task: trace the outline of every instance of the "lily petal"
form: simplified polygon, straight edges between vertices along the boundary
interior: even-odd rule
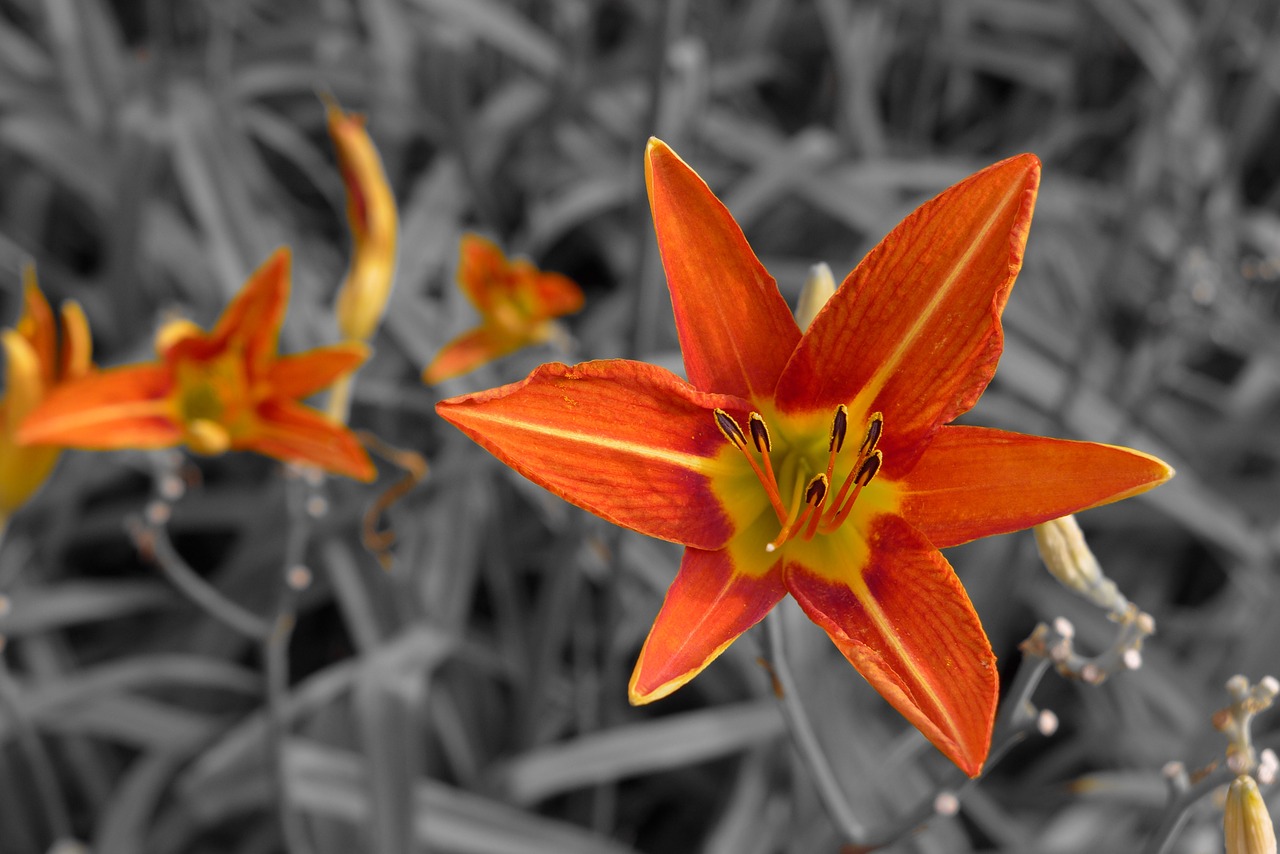
[[[537,368],[526,380],[484,392],[444,400],[436,406],[437,413],[521,474],[568,501],[614,523],[659,538],[710,550],[725,545],[734,527],[711,488],[711,475],[723,472],[725,458],[738,461],[716,426],[714,408],[741,412],[748,404],[734,396],[703,394],[673,374],[653,365],[622,360],[605,360],[570,366],[554,362]]]
[[[630,681],[629,696],[632,704],[639,705],[661,699],[687,683],[723,652],[739,635],[758,622],[779,602],[786,592],[777,564],[761,576],[739,571],[734,567],[727,550],[708,551],[689,547],[685,552],[678,575],[668,590],[663,605],[645,642]]]
[[[280,247],[252,274],[240,291],[224,311],[211,334],[180,338],[165,354],[172,363],[180,358],[203,362],[224,351],[235,342],[244,347],[246,361],[253,370],[275,355],[278,336],[285,314],[290,290],[291,254],[288,247]]]
[[[342,376],[353,371],[363,363],[370,353],[369,347],[359,342],[348,342],[341,344],[318,348],[280,358],[271,364],[267,373],[267,383],[272,388],[272,396],[297,399],[307,397],[331,385]]]
[[[946,426],[940,429],[912,471],[901,481],[901,514],[939,549],[979,538],[1019,530],[1056,518],[1138,494],[1170,479],[1174,470],[1155,457],[1127,448],[1095,443],[1070,441],[969,426]]]
[[[508,289],[495,287],[496,283],[504,282],[508,275],[508,261],[501,249],[492,241],[480,235],[468,232],[463,234],[459,243],[459,262],[456,277],[459,288],[481,315],[488,316],[494,308],[495,297],[505,294]]]
[[[700,390],[730,394],[753,400],[771,397],[780,375],[801,334],[773,279],[757,259],[736,222],[700,177],[663,142],[651,138],[646,153],[646,180],[658,244],[672,299],[676,325],[689,381]]]
[[[92,367],[92,340],[87,318],[82,308],[77,302],[69,300],[63,302],[60,310],[62,326],[61,352],[59,358],[59,381],[76,379],[88,373]]]
[[[423,381],[429,384],[436,384],[467,373],[484,364],[520,349],[524,344],[523,340],[497,327],[483,326],[459,335],[444,346],[424,370]]]
[[[163,365],[149,364],[123,367],[87,375],[83,378],[56,386],[24,421],[18,432],[20,444],[53,444],[100,450],[127,448],[157,448],[173,446],[181,441],[182,432],[174,417],[173,403],[168,397],[173,388],[169,370]]]
[[[233,440],[232,448],[253,451],[282,460],[316,465],[332,472],[369,483],[377,477],[376,469],[365,450],[347,428],[335,423],[319,412],[303,405],[282,399],[271,399],[258,405],[256,430]]]
[[[561,274],[538,270],[534,277],[530,288],[532,297],[536,304],[535,317],[552,318],[575,313],[582,309],[585,302],[584,294],[576,282]]]
[[[939,750],[970,776],[978,775],[988,753],[998,694],[996,659],[966,592],[942,554],[897,515],[881,514],[872,522],[867,543],[848,536],[842,564],[811,567],[788,559],[785,569],[786,587],[813,621],[823,628],[850,662],[887,701],[922,732]]]
[[[39,364],[43,386],[47,388],[56,381],[57,332],[51,307],[39,287],[34,265],[28,264],[23,269],[24,289],[24,308],[16,327],[17,331],[30,343]]]
[[[0,427],[0,433],[11,434],[17,429],[23,419],[39,402],[45,394],[46,383],[42,375],[42,369],[36,349],[28,338],[16,331],[7,329],[0,332],[0,337],[6,357],[6,379],[4,399],[5,422]]]
[[[886,425],[882,443],[887,473],[908,471],[923,443],[937,427],[969,409],[988,385],[1003,347],[1000,316],[1020,266],[1039,181],[1040,161],[1027,153],[990,166],[925,203],[890,232],[853,271],[814,320],[787,367],[778,387],[778,405],[783,411],[830,410],[842,403],[858,414],[882,411]]]

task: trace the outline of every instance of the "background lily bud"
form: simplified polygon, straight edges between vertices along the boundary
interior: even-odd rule
[[[394,279],[398,230],[398,217],[394,196],[389,186],[380,156],[368,133],[362,116],[346,113],[333,99],[326,99],[328,130],[334,145],[347,196],[347,215],[354,242],[353,256],[347,276],[338,294],[336,309],[338,326],[344,339],[365,341],[372,336],[382,318]]]
[[[91,372],[91,338],[86,318],[77,303],[69,302],[62,306],[61,342],[51,308],[39,288],[33,266],[24,269],[24,308],[14,330],[4,330],[2,340],[6,358],[6,381],[4,397],[0,401],[0,529],[12,513],[33,495],[52,471],[61,449],[57,447],[26,447],[16,441],[16,434],[22,422],[54,387]]]
[[[1225,846],[1227,854],[1275,854],[1277,848],[1274,826],[1265,802],[1253,777],[1241,774],[1230,786],[1225,804],[1224,821]]]
[[[1106,577],[1087,543],[1074,515],[1069,515],[1034,526],[1035,540],[1045,566],[1060,583],[1112,613],[1123,613],[1130,605],[1111,579]]]
[[[802,289],[795,313],[797,324],[802,329],[807,329],[813,319],[834,293],[836,286],[831,268],[823,262],[811,266],[809,275]]]

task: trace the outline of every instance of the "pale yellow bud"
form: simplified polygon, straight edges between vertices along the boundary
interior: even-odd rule
[[[1273,823],[1264,800],[1254,779],[1247,775],[1241,775],[1231,784],[1227,795],[1224,814],[1224,829],[1226,854],[1276,854],[1277,846]]]
[[[1102,608],[1115,613],[1123,613],[1129,604],[1111,580],[1106,577],[1090,549],[1074,516],[1066,516],[1035,526],[1034,534],[1043,562],[1055,578],[1066,587],[1080,594]]]
[[[187,319],[174,319],[166,322],[158,328],[155,338],[155,352],[162,358],[166,352],[181,340],[202,335],[203,331],[197,324]]]
[[[802,290],[795,313],[796,320],[801,329],[807,329],[820,310],[835,292],[836,287],[831,269],[826,263],[812,265],[809,275]]]

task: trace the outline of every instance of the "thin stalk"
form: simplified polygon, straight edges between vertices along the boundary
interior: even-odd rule
[[[308,854],[312,849],[301,814],[294,810],[290,802],[286,750],[289,726],[288,705],[290,690],[289,646],[296,623],[299,593],[309,585],[310,574],[303,563],[311,529],[311,501],[322,500],[313,486],[320,478],[310,479],[311,472],[300,474],[291,471],[286,477],[286,500],[288,515],[285,555],[277,592],[275,615],[269,632],[264,635],[263,649],[266,689],[266,727],[267,753],[271,760],[279,821],[286,851],[290,854]]]
[[[180,593],[207,614],[238,633],[256,641],[261,641],[268,633],[270,628],[267,621],[226,597],[197,573],[177,552],[163,524],[154,524],[142,519],[133,519],[130,525],[134,539],[149,550],[161,571]]]
[[[816,735],[787,660],[781,610],[775,607],[762,621],[767,638],[768,661],[779,690],[782,711],[795,747],[811,775],[827,813],[846,840],[857,844],[867,832],[852,811],[845,793],[838,780]]]
[[[1219,787],[1228,784],[1237,775],[1224,764],[1211,772],[1195,784],[1180,791],[1176,788],[1172,789],[1170,798],[1159,824],[1142,850],[1143,854],[1164,854],[1188,817],[1190,807]]]

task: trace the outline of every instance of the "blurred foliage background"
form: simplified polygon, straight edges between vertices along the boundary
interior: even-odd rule
[[[293,246],[296,274],[284,349],[333,341],[332,299],[350,256],[341,192],[318,92],[367,115],[402,210],[398,279],[373,358],[356,382],[352,424],[428,459],[431,473],[383,518],[398,537],[386,569],[358,543],[363,512],[400,474],[389,463],[377,488],[333,481],[304,553],[313,583],[298,598],[287,697],[265,690],[263,647],[197,608],[166,581],[127,530],[157,489],[146,456],[73,453],[9,529],[0,554],[0,852],[92,851],[103,854],[283,851],[290,823],[296,850],[327,852],[809,852],[838,850],[839,840],[792,751],[752,634],[678,694],[643,710],[626,705],[625,679],[676,565],[678,549],[617,531],[525,483],[433,417],[436,397],[517,380],[539,361],[627,356],[680,365],[644,196],[641,150],[651,133],[667,140],[722,196],[791,301],[812,262],[828,261],[839,279],[913,205],[989,162],[1028,149],[1046,162],[1025,268],[1006,314],[1007,352],[973,423],[1138,446],[1173,463],[1179,477],[1151,495],[1085,514],[1082,521],[1109,576],[1159,624],[1141,667],[1094,688],[1049,676],[1035,696],[1062,721],[1055,736],[1031,738],[963,795],[961,811],[901,840],[894,851],[1135,851],[1161,818],[1166,761],[1197,767],[1221,758],[1223,739],[1208,723],[1229,675],[1280,672],[1280,7],[1268,0],[192,0],[0,0],[0,286],[6,323],[17,317],[22,263],[34,259],[51,300],[79,299],[89,315],[100,365],[148,358],[156,324],[177,312],[207,323],[276,245]],[[946,763],[860,680],[816,628],[799,619],[790,639],[801,689],[856,813],[874,829],[931,795]],[[177,550],[217,591],[267,621],[277,612],[289,518],[279,466],[235,454],[184,463],[189,487],[166,526]],[[583,285],[588,307],[569,322],[574,344],[526,351],[432,390],[417,375],[446,340],[475,321],[453,282],[458,237],[474,229]],[[1024,533],[951,551],[1008,676],[1035,621],[1067,615],[1086,650],[1111,642],[1105,618],[1051,581]],[[1219,850],[1221,809],[1209,799],[1194,808],[1172,851]],[[1261,746],[1280,744],[1274,713],[1255,728]]]

